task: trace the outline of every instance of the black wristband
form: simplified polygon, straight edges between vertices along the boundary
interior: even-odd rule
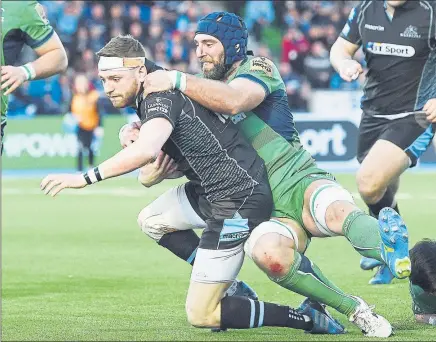
[[[94,170],[95,176],[96,174],[97,181],[102,181],[102,176],[101,178],[100,172],[98,167],[95,167]]]
[[[91,185],[92,183],[92,181],[91,181],[89,176],[86,171],[84,174],[83,172],[83,175],[88,185]]]

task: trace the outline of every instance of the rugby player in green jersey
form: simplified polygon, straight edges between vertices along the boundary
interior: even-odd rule
[[[42,5],[35,1],[1,1],[1,23],[2,27],[1,34],[1,136],[3,140],[8,104],[8,96],[24,82],[29,80],[46,78],[55,74],[60,73],[66,70],[68,63],[66,52],[60,40],[47,19]],[[18,57],[23,45],[28,45],[36,52],[39,58],[33,62],[20,66],[13,66]]]
[[[302,310],[311,305],[310,299],[329,305],[344,314],[368,336],[385,337],[391,334],[391,326],[386,320],[372,312],[371,308],[360,298],[347,295],[324,276],[315,264],[304,255],[311,237],[344,236],[361,255],[377,259],[387,264],[397,278],[406,278],[410,273],[407,230],[399,215],[391,209],[382,210],[378,221],[359,209],[349,192],[337,183],[331,174],[317,167],[313,158],[301,145],[287,101],[285,86],[274,63],[264,57],[248,57],[247,52],[247,42],[248,34],[242,19],[231,13],[217,12],[208,15],[200,20],[195,37],[197,55],[202,65],[203,74],[198,77],[175,71],[158,71],[146,77],[143,85],[147,93],[176,88],[204,106],[214,111],[224,120],[232,119],[239,127],[265,162],[274,199],[273,218],[255,228],[245,245],[246,254],[275,282],[285,288],[310,298],[301,305]],[[194,253],[199,240],[187,231],[168,232],[168,227],[156,219],[159,207],[152,203],[140,213],[138,221],[143,231],[175,254],[180,255],[177,250],[188,246]],[[165,178],[164,167],[156,165],[148,170],[148,180],[142,171],[141,180],[143,184],[153,184]],[[133,124],[130,129],[123,129],[120,135],[122,145],[127,145],[136,131]]]

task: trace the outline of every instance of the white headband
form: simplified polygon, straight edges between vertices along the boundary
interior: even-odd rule
[[[111,70],[126,70],[137,67],[145,65],[145,57],[137,57],[133,58],[121,57],[109,57],[101,56],[98,63],[98,71]]]

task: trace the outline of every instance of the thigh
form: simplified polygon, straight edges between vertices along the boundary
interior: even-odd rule
[[[191,275],[191,279],[186,302],[186,309],[189,317],[203,318],[207,317],[211,322],[202,325],[213,326],[213,323],[220,322],[220,311],[219,304],[229,286],[234,282],[242,266],[244,259],[244,253],[242,243],[235,247],[227,249],[218,249],[212,250],[199,247],[197,251],[196,258]]]
[[[186,302],[186,309],[189,317],[195,317],[198,319],[203,319],[207,318],[208,322],[203,322],[202,326],[216,326],[220,319],[220,302],[229,286],[233,283],[242,266],[244,258],[243,244],[239,244],[235,247],[226,249],[207,249],[199,247],[197,251],[196,258],[191,275],[191,279]]]
[[[186,301],[186,311],[188,316],[188,320],[194,325],[198,324],[199,327],[219,327],[221,319],[221,310],[220,303],[231,283],[232,282],[200,282],[195,280],[191,277],[190,285],[189,286]],[[199,262],[204,262],[207,260],[203,260],[197,255],[193,270],[193,273]],[[201,252],[200,248],[197,252]]]
[[[140,213],[138,217],[138,222],[142,228],[145,223],[149,224],[152,220],[152,225],[163,227],[169,231],[195,229],[201,229],[206,227],[206,223],[197,213],[193,206],[195,202],[189,201],[186,190],[190,183],[186,183],[170,189],[156,199],[144,208]]]
[[[389,123],[389,120],[381,118],[377,118],[367,115],[363,114],[359,127],[358,140],[357,155],[357,159],[359,163],[363,163],[362,162],[376,142],[387,128]]]
[[[234,247],[223,249],[209,249],[199,246],[196,256],[191,275],[191,281],[208,284],[223,283],[231,283],[236,279],[244,260],[245,252],[244,254],[243,244],[239,244]]]
[[[309,237],[314,236],[318,236],[315,223],[312,218],[309,205],[311,194],[316,188],[323,184],[333,183],[336,184],[335,177],[331,174],[324,170],[314,167],[308,170],[312,172],[301,179],[287,192],[287,204],[288,210],[285,218],[295,221],[305,230]]]
[[[357,174],[357,178],[363,180],[369,180],[372,184],[376,184],[378,188],[386,188],[402,174],[410,165],[410,159],[401,147],[388,140],[381,139],[376,142],[362,162]]]

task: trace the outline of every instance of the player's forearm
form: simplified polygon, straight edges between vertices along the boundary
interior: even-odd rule
[[[180,178],[184,176],[183,172],[177,170],[170,173],[165,173],[163,174],[157,173],[156,168],[151,164],[140,168],[138,176],[138,180],[142,185],[146,187],[150,187],[160,183],[166,179],[175,179]]]
[[[234,89],[223,82],[213,80],[203,79],[192,75],[186,74],[187,77],[186,82],[186,89],[182,92],[186,95],[209,109],[222,114],[234,115],[239,113],[239,103],[241,99],[239,92]]]
[[[35,72],[35,77],[32,79],[41,79],[49,77],[56,74],[64,72],[67,68],[68,64],[68,60],[64,49],[59,48],[49,51],[31,63],[32,66]]]
[[[98,166],[99,170],[105,179],[119,176],[128,173],[137,169],[153,161],[155,156],[145,148],[144,148],[142,144],[135,143],[122,150],[115,155],[111,158],[105,161]]]
[[[339,41],[336,41],[333,45],[330,52],[330,61],[335,70],[339,72],[340,65],[341,65],[344,60],[352,60],[353,56],[350,52],[345,49]]]

